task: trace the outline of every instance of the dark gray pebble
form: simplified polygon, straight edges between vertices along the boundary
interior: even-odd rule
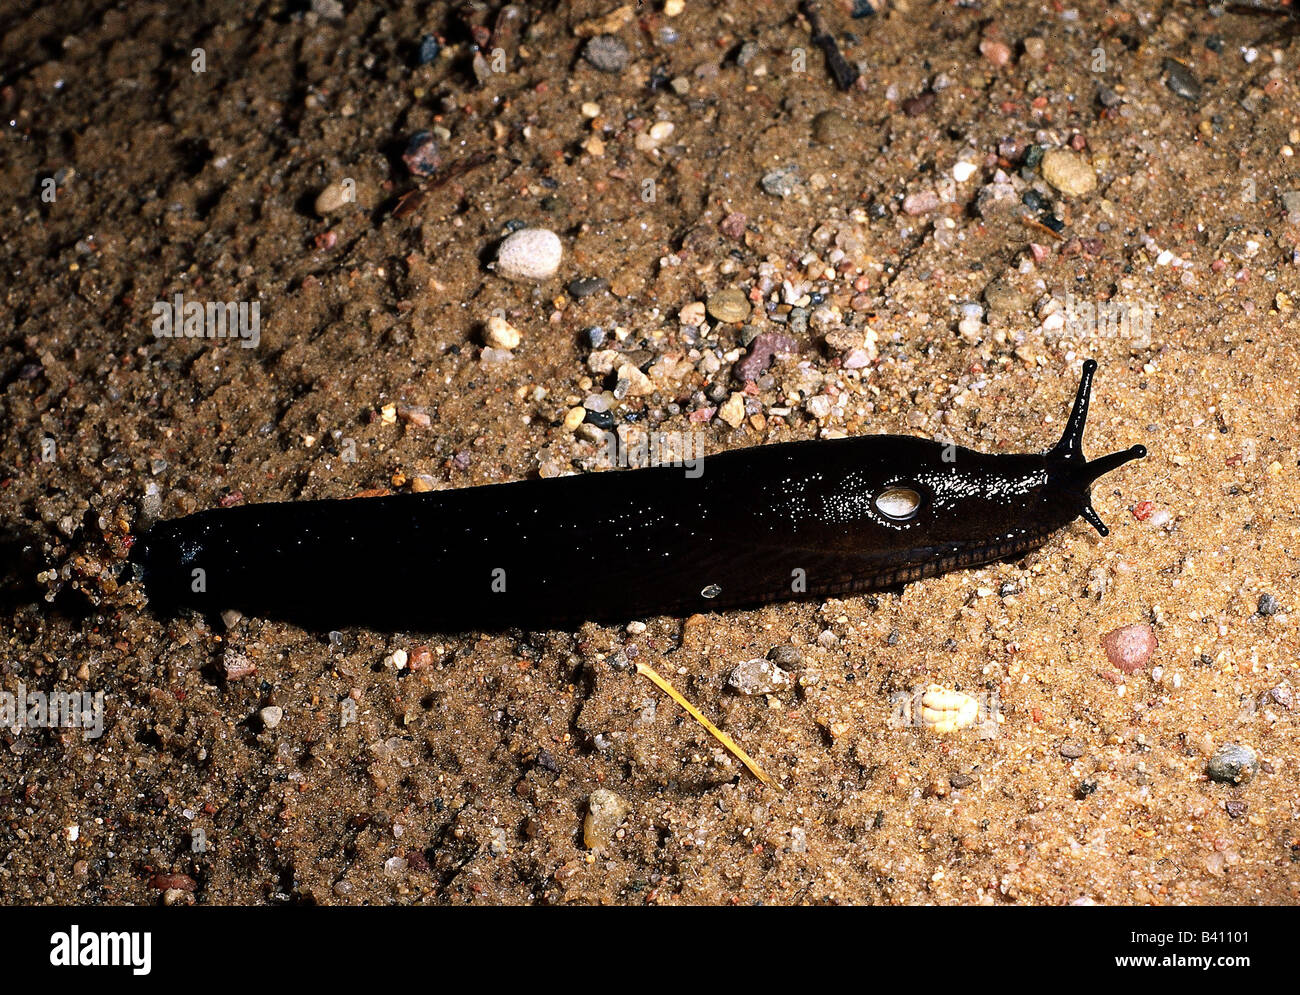
[[[1237,744],[1227,744],[1217,749],[1207,765],[1207,773],[1212,780],[1228,783],[1241,783],[1249,780],[1259,771],[1259,762],[1254,750],[1248,746]]]
[[[1165,58],[1163,65],[1166,76],[1166,85],[1175,94],[1186,99],[1196,101],[1200,99],[1202,88],[1200,82],[1189,68],[1177,60],[1170,58]]]
[[[966,788],[975,782],[975,778],[972,775],[964,773],[955,773],[949,776],[949,781],[952,787],[956,789]]]
[[[783,669],[794,669],[802,666],[803,660],[802,654],[798,647],[784,645],[775,647],[768,651],[767,659]]]
[[[798,165],[790,164],[773,170],[764,175],[761,180],[762,189],[769,195],[784,198],[793,193],[800,183]]]
[[[417,64],[421,66],[430,64],[437,60],[441,51],[441,46],[436,37],[432,35],[426,35],[421,38],[417,53]]]
[[[1043,211],[1049,207],[1049,201],[1035,190],[1030,189],[1025,191],[1021,198],[1023,204],[1034,211]]]
[[[1272,616],[1281,612],[1282,608],[1276,598],[1270,593],[1264,593],[1259,596],[1257,607],[1258,613],[1263,616]]]
[[[1110,108],[1117,106],[1122,103],[1123,98],[1116,92],[1110,88],[1104,85],[1099,85],[1097,94],[1099,101],[1103,107]]]
[[[608,288],[608,281],[602,277],[585,277],[573,280],[568,287],[569,294],[576,299],[585,298]]]

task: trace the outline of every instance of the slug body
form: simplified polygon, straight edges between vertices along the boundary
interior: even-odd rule
[[[706,457],[699,477],[666,466],[381,498],[260,504],[208,511],[157,524],[139,538],[132,551],[152,604],[161,609],[237,610],[317,628],[353,626],[428,631],[560,626],[588,620],[623,619],[750,606],[802,597],[819,598],[878,589],[1027,552],[1082,514],[1104,536],[1108,532],[1088,501],[1093,480],[1146,452],[1142,445],[1089,462],[1080,448],[1095,362],[1087,361],[1065,435],[1043,454],[991,455],[913,437],[873,436],[763,446]]]

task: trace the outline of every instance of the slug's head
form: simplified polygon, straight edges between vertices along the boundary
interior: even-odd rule
[[[1141,444],[1089,461],[1083,454],[1081,443],[1087,416],[1092,382],[1097,366],[1096,360],[1089,359],[1084,363],[1080,382],[1072,411],[1061,439],[1047,454],[1048,488],[1055,500],[1075,504],[1075,512],[1091,524],[1104,537],[1110,532],[1090,503],[1091,484],[1101,476],[1132,460],[1146,457],[1147,450]]]

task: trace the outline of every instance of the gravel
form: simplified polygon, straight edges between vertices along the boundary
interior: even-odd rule
[[[1227,783],[1243,783],[1250,780],[1259,770],[1259,762],[1255,751],[1249,746],[1237,744],[1226,744],[1216,750],[1207,765],[1207,774],[1212,780]]]

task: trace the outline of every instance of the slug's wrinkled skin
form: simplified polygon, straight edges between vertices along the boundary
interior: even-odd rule
[[[1066,433],[1052,451],[1033,455],[990,455],[913,437],[877,436],[771,445],[709,456],[698,478],[666,466],[382,498],[266,504],[207,511],[157,525],[139,538],[132,552],[152,603],[167,612],[183,607],[215,612],[231,608],[318,628],[364,625],[384,629],[438,631],[519,626],[560,626],[588,620],[623,619],[750,606],[795,598],[843,595],[885,587],[1026,552],[1081,515],[1107,534],[1089,503],[1089,486],[1098,476],[1146,453],[1141,445],[1088,463],[1080,446],[1095,362],[1087,361]]]

